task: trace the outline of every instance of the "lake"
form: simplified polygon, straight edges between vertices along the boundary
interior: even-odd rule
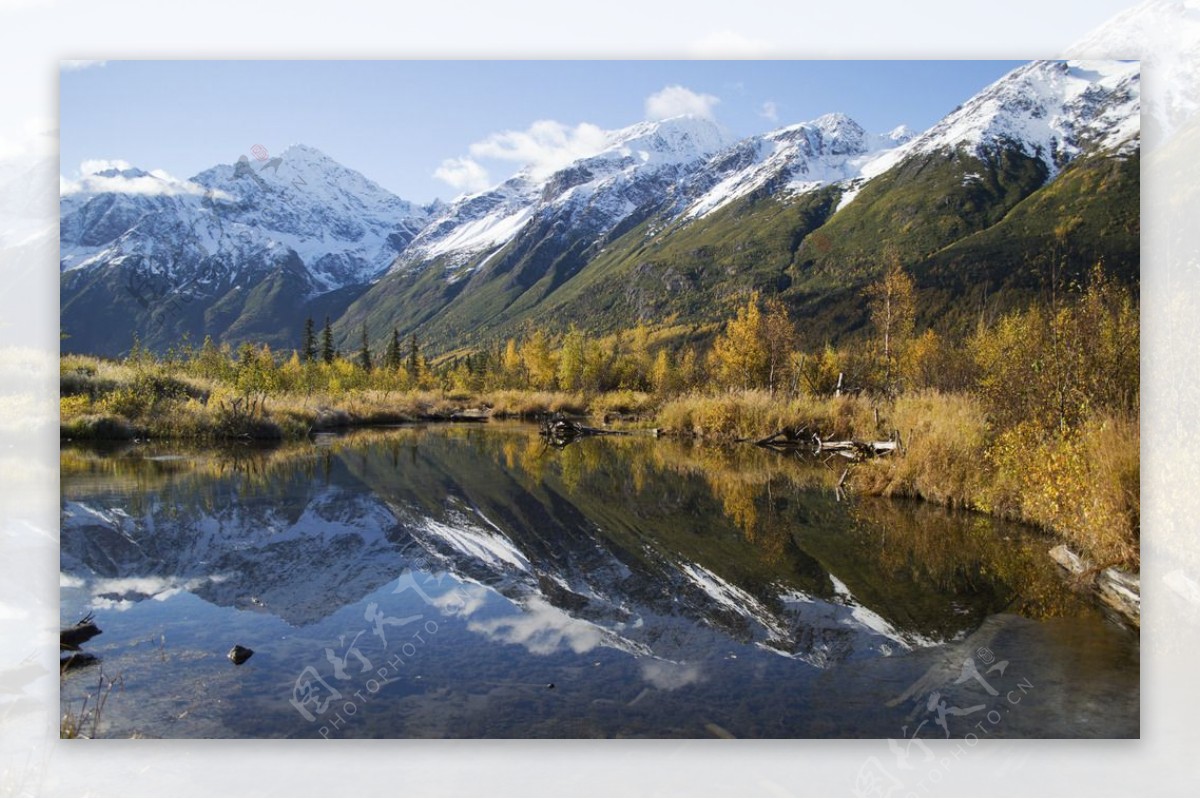
[[[1067,585],[1046,554],[1054,542],[1028,527],[918,502],[835,495],[841,465],[739,445],[723,447],[640,436],[586,438],[561,449],[545,446],[533,425],[486,423],[367,430],[271,448],[248,445],[200,449],[164,442],[62,449],[61,619],[65,626],[92,612],[103,633],[82,647],[98,660],[63,675],[62,708],[70,713],[111,681],[94,734],[103,737],[869,737],[873,738],[1134,737],[1139,736],[1139,635]],[[225,656],[236,643],[255,653],[239,666]]]

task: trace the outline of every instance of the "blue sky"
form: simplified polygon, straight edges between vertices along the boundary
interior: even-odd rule
[[[708,114],[739,138],[840,110],[872,132],[885,132],[903,123],[920,132],[1021,61],[385,61],[110,61],[84,69],[64,70],[61,75],[60,170],[67,179],[77,179],[82,161],[122,160],[146,170],[159,169],[183,179],[218,163],[231,163],[258,143],[273,155],[298,141],[315,147],[408,200],[423,202],[453,196],[516,172],[523,157],[541,158],[539,148],[585,146],[592,126],[611,130],[678,109]]]

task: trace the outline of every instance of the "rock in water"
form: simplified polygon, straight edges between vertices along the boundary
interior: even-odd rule
[[[227,656],[235,665],[240,665],[250,658],[254,654],[253,650],[240,645],[236,645],[228,652]]]

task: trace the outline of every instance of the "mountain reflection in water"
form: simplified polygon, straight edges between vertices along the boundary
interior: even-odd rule
[[[531,426],[490,424],[367,431],[278,448],[188,449],[149,444],[107,451],[63,448],[62,611],[64,622],[95,610],[105,633],[90,644],[106,674],[122,674],[125,689],[105,706],[105,735],[281,737],[570,736],[846,736],[895,737],[922,718],[947,722],[926,699],[935,691],[962,710],[993,701],[1021,675],[1042,686],[996,735],[1114,737],[1138,735],[1138,639],[1070,591],[1047,558],[1048,541],[1022,526],[920,503],[864,498],[838,503],[821,463],[746,447],[724,448],[637,437],[586,439],[560,450],[546,448]],[[988,652],[1008,665],[985,679],[961,680],[965,662]],[[64,678],[64,707],[95,687],[95,673],[87,670]],[[242,667],[223,659],[234,642],[256,651]],[[941,738],[952,722],[925,726],[922,733]]]

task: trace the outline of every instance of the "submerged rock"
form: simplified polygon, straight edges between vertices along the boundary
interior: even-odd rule
[[[253,650],[240,645],[236,645],[227,653],[227,657],[236,665],[240,665],[250,658],[254,654]]]

